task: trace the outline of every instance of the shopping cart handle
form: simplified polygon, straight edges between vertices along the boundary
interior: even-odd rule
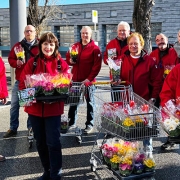
[[[112,84],[112,81],[95,81],[97,82],[92,82],[92,85],[96,85],[107,84]],[[128,81],[121,81],[121,84],[124,84]]]

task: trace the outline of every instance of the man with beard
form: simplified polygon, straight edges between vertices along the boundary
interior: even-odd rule
[[[150,55],[156,63],[156,66],[159,70],[160,75],[161,73],[162,81],[163,81],[167,74],[167,68],[168,70],[168,71],[174,67],[175,65],[179,63],[178,55],[173,47],[173,46],[168,43],[168,38],[162,33],[158,34],[157,33],[155,41],[158,48],[151,52]],[[168,141],[162,145],[161,148],[163,150],[171,147],[175,145],[173,144]],[[158,98],[155,104],[158,108],[160,103],[160,98]]]

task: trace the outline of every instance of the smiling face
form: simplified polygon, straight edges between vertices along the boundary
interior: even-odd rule
[[[117,31],[117,35],[119,39],[123,41],[124,40],[129,36],[130,32],[130,31],[126,26],[122,24],[123,25],[119,25]]]
[[[82,28],[81,33],[82,44],[85,45],[89,43],[91,38],[92,32],[90,28],[91,27],[86,27],[86,26]]]
[[[163,34],[160,34],[156,36],[156,44],[158,47],[160,51],[164,51],[167,47],[168,42],[168,38]]]
[[[130,36],[128,43],[130,54],[134,56],[139,56],[141,52],[141,51],[143,48],[143,47],[140,40],[138,36]]]
[[[43,43],[42,44],[42,51],[44,55],[49,57],[52,56],[55,50],[55,43],[54,42],[50,43],[46,41]]]

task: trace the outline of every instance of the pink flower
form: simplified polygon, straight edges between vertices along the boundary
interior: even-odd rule
[[[123,171],[126,170],[131,170],[132,169],[131,165],[125,164],[119,164],[119,166]]]

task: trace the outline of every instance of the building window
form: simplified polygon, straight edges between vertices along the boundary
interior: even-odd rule
[[[55,32],[54,32],[56,36],[58,39],[60,47],[70,47],[70,45],[74,43],[74,26],[57,26],[54,28]]]
[[[10,46],[10,31],[9,27],[0,27],[0,46]]]
[[[110,10],[110,16],[113,17],[117,17],[117,11],[112,10],[111,12]]]
[[[85,12],[85,18],[92,18],[92,12]]]

